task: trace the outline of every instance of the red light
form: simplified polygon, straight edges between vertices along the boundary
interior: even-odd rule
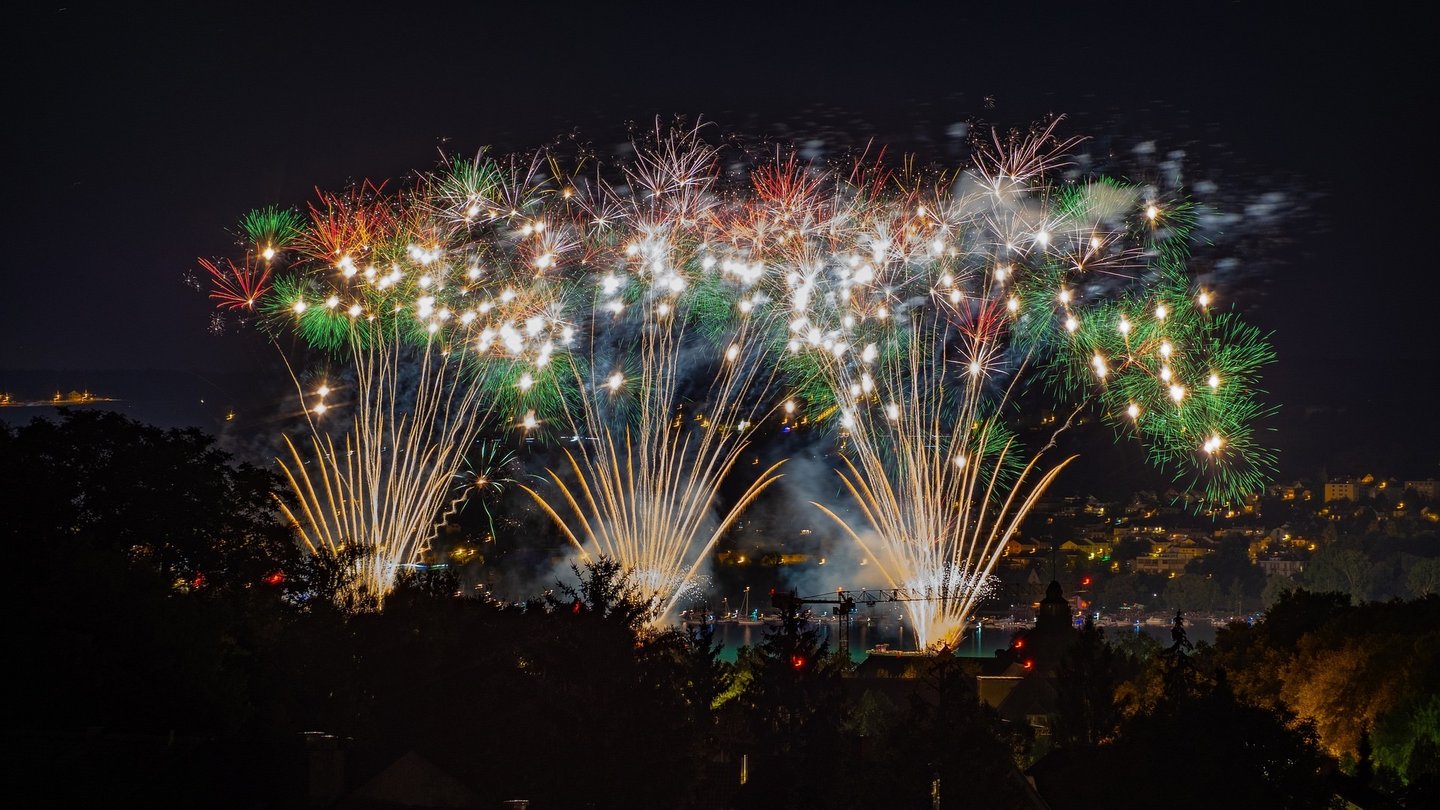
[[[201,573],[196,575],[191,584],[194,588],[198,589],[204,587],[207,582],[205,575]]]
[[[1033,660],[1026,660],[1024,663],[1024,669],[1028,670],[1032,669],[1034,664]]]
[[[581,611],[581,603],[577,598],[572,604],[572,614],[579,615]]]
[[[806,659],[802,656],[796,655],[791,657],[791,667],[797,670],[803,669],[806,663]]]
[[[1087,587],[1091,584],[1092,580],[1090,576],[1083,577],[1081,582],[1082,586]]]
[[[264,583],[273,586],[281,584],[285,579],[283,571],[277,571],[262,578]]]
[[[1017,649],[1023,649],[1025,642],[1023,638],[1019,638],[1015,640],[1015,641],[1013,646]]]

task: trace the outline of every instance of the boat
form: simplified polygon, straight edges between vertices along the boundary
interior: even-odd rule
[[[681,613],[681,619],[683,624],[688,627],[692,627],[706,625],[713,625],[715,622],[715,614],[702,610],[688,610]]]
[[[917,657],[932,656],[934,651],[906,650],[892,649],[888,643],[878,643],[866,652],[870,655],[875,656],[898,657]]]

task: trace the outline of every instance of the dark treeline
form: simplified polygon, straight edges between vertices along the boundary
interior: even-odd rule
[[[1237,622],[1218,632],[1216,645],[1190,644],[1182,615],[1172,631],[1173,643],[1165,649],[1147,636],[1126,634],[1112,641],[1088,620],[1057,665],[1058,720],[1050,754],[1030,769],[1053,808],[1216,807],[1220,806],[1329,807],[1339,796],[1359,807],[1429,807],[1440,795],[1440,597],[1352,606],[1345,595],[1287,591],[1254,626]]]
[[[345,561],[303,554],[271,507],[280,487],[269,472],[233,463],[201,432],[152,429],[109,413],[75,412],[0,433],[0,486],[8,504],[0,531],[18,567],[4,594],[11,678],[3,719],[12,789],[45,805],[263,807],[384,805],[371,780],[401,761],[449,806],[492,807],[522,797],[533,807],[933,807],[1035,807],[1089,807],[1332,806],[1338,792],[1379,791],[1416,806],[1435,796],[1437,599],[1353,607],[1342,597],[1296,594],[1281,600],[1261,624],[1224,631],[1214,648],[1107,642],[1094,627],[1075,633],[1049,679],[1057,695],[1053,724],[1007,722],[977,699],[975,662],[950,656],[908,660],[908,671],[885,679],[830,652],[815,629],[793,616],[729,664],[706,634],[641,629],[644,607],[616,564],[602,560],[522,605],[456,596],[458,583],[444,572],[405,577],[380,611],[344,611]]]
[[[151,806],[306,806],[316,778],[317,747],[343,751],[345,776],[319,793],[341,798],[411,751],[460,781],[481,808],[525,797],[536,807],[764,807],[789,796],[800,806],[831,806],[850,796],[927,798],[937,771],[1001,807],[1023,797],[1022,782],[995,718],[982,712],[961,672],[939,672],[934,702],[850,712],[842,678],[847,665],[797,623],[726,665],[710,637],[641,630],[644,607],[615,564],[604,560],[524,605],[457,597],[454,577],[434,573],[403,578],[380,611],[344,612],[344,561],[302,554],[270,507],[281,488],[270,473],[230,462],[202,433],[148,428],[113,414],[72,412],[0,434],[0,483],[13,505],[1,531],[20,568],[4,596],[15,675],[2,722],[24,790],[52,803],[143,802]]]

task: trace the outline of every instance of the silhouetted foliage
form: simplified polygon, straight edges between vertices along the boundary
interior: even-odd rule
[[[1435,799],[1433,775],[1438,769],[1432,752],[1440,748],[1440,702],[1432,699],[1440,690],[1440,598],[1434,595],[1408,602],[1352,604],[1348,593],[1288,592],[1255,626],[1233,625],[1217,636],[1214,661],[1231,672],[1236,691],[1246,699],[1264,705],[1281,705],[1313,723],[1321,745],[1335,758],[1357,764],[1365,759],[1360,744],[1369,727],[1376,786],[1389,790],[1419,792]]]
[[[1127,659],[1105,642],[1104,630],[1096,627],[1088,617],[1079,635],[1079,641],[1066,652],[1057,670],[1056,684],[1059,718],[1057,733],[1061,742],[1073,745],[1094,745],[1112,735],[1121,717],[1115,698],[1116,688],[1127,674]]]
[[[921,661],[920,688],[912,692],[907,705],[894,718],[876,747],[870,769],[852,768],[845,795],[835,806],[850,806],[842,799],[861,798],[871,806],[902,807],[928,807],[936,779],[943,806],[1000,808],[1028,806],[1023,778],[1015,764],[1016,749],[1028,745],[1028,729],[1007,729],[994,710],[977,700],[975,679],[966,672],[964,661],[943,653]]]
[[[161,431],[109,414],[83,412],[0,432],[0,484],[9,501],[0,534],[27,564],[3,595],[15,687],[2,715],[15,766],[55,804],[179,806],[303,805],[308,772],[300,732],[324,731],[345,751],[346,791],[411,751],[460,779],[488,806],[523,796],[539,807],[926,806],[937,779],[944,806],[1023,807],[1031,801],[1016,765],[1044,746],[1026,721],[1008,724],[979,702],[971,664],[948,654],[906,659],[914,677],[868,684],[793,610],[757,645],[725,664],[711,628],[650,629],[651,603],[617,562],[602,558],[576,567],[549,592],[521,604],[463,597],[453,569],[406,569],[382,604],[352,587],[363,548],[303,555],[275,509],[275,476],[232,461],[198,431]],[[1440,768],[1440,595],[1409,602],[1353,605],[1349,594],[1286,594],[1254,626],[1238,623],[1220,632],[1215,647],[1191,646],[1179,613],[1168,650],[1139,633],[1111,639],[1087,622],[1055,671],[1057,749],[1034,767],[1042,788],[1058,779],[1071,787],[1045,797],[1055,807],[1327,806],[1332,794],[1324,773],[1337,759],[1352,763],[1362,781],[1373,762],[1374,785],[1418,806],[1435,799]],[[142,752],[158,764],[149,769],[126,766]],[[739,786],[739,757],[747,756],[749,784]]]
[[[1035,765],[1032,772],[1051,806],[1059,810],[1071,808],[1209,808],[1222,806],[1309,808],[1338,807],[1327,773],[1330,764],[1317,745],[1314,727],[1284,709],[1262,707],[1236,697],[1223,670],[1207,676],[1172,657],[1151,662],[1169,673],[1188,671],[1188,677],[1151,677],[1165,684],[1154,701],[1137,709],[1119,724],[1116,738],[1103,744],[1056,751]]]
[[[278,480],[273,474],[245,464],[232,464],[227,454],[215,448],[213,439],[197,430],[160,430],[108,412],[62,410],[58,422],[39,419],[19,429],[0,428],[0,486],[14,507],[0,526],[0,536],[16,547],[38,552],[43,547],[57,548],[60,553],[114,550],[152,569],[160,578],[181,588],[232,590],[258,585],[268,576],[294,568],[300,556],[289,531],[273,508]]]
[[[841,729],[847,714],[840,678],[848,662],[831,654],[816,625],[802,618],[793,605],[782,614],[781,624],[769,630],[760,645],[742,650],[738,665],[744,685],[733,708],[745,717],[744,750],[751,756],[750,782],[741,797],[746,806],[770,806],[773,802],[814,806],[818,800],[814,785],[795,776],[834,763],[840,751]]]

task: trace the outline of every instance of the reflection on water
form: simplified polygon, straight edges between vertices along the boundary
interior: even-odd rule
[[[879,644],[887,644],[893,650],[915,650],[915,637],[902,617],[877,615],[872,617],[856,617],[850,625],[850,657],[857,662],[864,660],[869,650]],[[760,624],[742,624],[731,621],[716,623],[715,639],[724,645],[720,655],[721,660],[734,662],[739,647],[760,644],[771,626]],[[1000,628],[991,626],[969,631],[962,641],[958,654],[969,657],[993,657],[996,651],[1007,648],[1015,627]],[[1137,626],[1131,625],[1109,626],[1103,628],[1107,638],[1116,638],[1119,634],[1143,632],[1167,647],[1171,642],[1170,627],[1165,624],[1148,624]],[[1214,643],[1217,628],[1207,622],[1187,623],[1187,633],[1190,641]],[[819,625],[821,638],[828,641],[832,650],[837,647],[839,624],[828,619]]]

